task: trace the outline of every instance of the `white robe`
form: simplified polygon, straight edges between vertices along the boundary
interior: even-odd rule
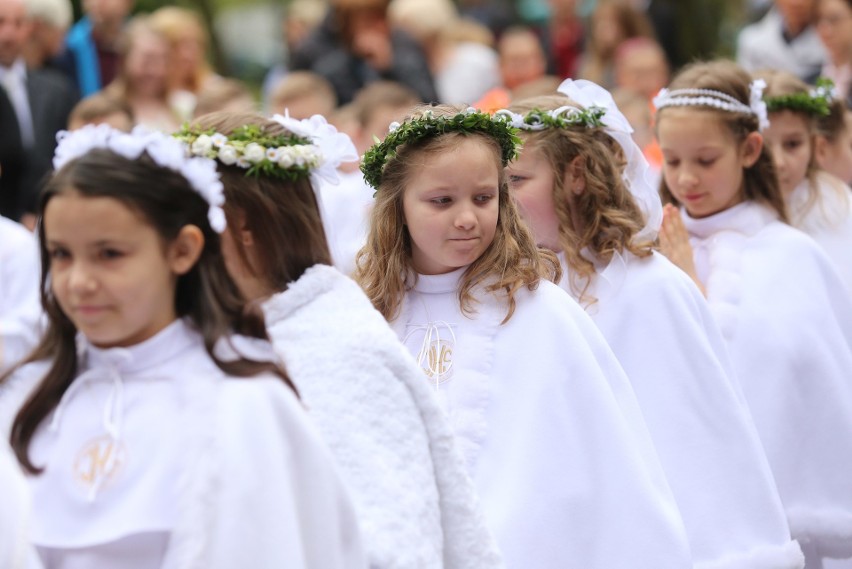
[[[419,276],[415,288],[407,293],[394,327],[412,354],[421,354],[427,382],[434,387],[459,439],[490,524],[510,569],[579,567],[585,569],[691,567],[690,556],[682,522],[649,441],[645,426],[632,410],[636,402],[620,368],[590,318],[555,284],[542,281],[534,292],[524,289],[516,294],[517,307],[510,321],[501,325],[507,311],[505,299],[476,289],[476,314],[472,319],[462,314],[456,293],[462,269],[445,275]]]
[[[774,480],[738,384],[734,381],[724,343],[703,296],[687,276],[657,252],[644,259],[627,252],[615,255],[609,264],[599,266],[586,293],[596,299],[587,309],[629,377],[684,521],[696,568],[799,569],[805,561],[797,544],[793,543]],[[570,270],[561,254],[564,273],[561,285],[570,292]]]
[[[205,351],[201,336],[179,319],[150,339],[129,348],[97,349],[80,340],[81,370],[57,407],[39,427],[30,447],[31,460],[45,471],[29,478],[33,499],[32,541],[39,547],[47,568],[159,567],[169,569],[250,567],[255,568],[366,568],[354,512],[329,453],[293,393],[279,378],[267,375],[250,378],[229,377],[216,366]],[[38,382],[46,366],[40,363],[20,368],[0,397],[15,398]],[[237,345],[251,347],[260,342],[238,340]]]
[[[746,202],[704,219],[691,219],[685,211],[681,213],[690,235],[699,279],[704,283],[708,300],[729,349],[735,369],[772,468],[793,535],[805,546],[809,542],[837,557],[852,557],[852,326],[852,303],[831,263],[811,238],[783,223],[769,207],[753,202]]]
[[[357,253],[364,245],[368,234],[370,213],[374,202],[373,195],[375,191],[364,180],[361,171],[340,174],[340,184],[325,182],[321,184],[317,193],[326,237],[334,266],[343,274],[350,275],[354,272]]]
[[[384,569],[489,568],[502,566],[494,541],[487,529],[470,481],[446,420],[422,378],[419,369],[384,320],[355,282],[331,267],[318,264],[308,270],[286,290],[271,297],[263,306],[270,335],[314,420],[333,453],[353,497],[371,567]]]
[[[804,180],[790,195],[787,202],[792,225],[811,236],[823,249],[834,264],[852,296],[852,192],[844,183],[824,173],[817,175],[816,199],[811,203],[809,196],[809,179]]]
[[[41,331],[40,323],[41,313],[39,294],[40,258],[37,244],[33,235],[22,226],[0,215],[0,374],[25,357],[38,342]]]
[[[0,567],[7,569],[38,569],[42,566],[35,551],[30,544],[30,529],[32,518],[29,491],[23,474],[9,447],[5,441],[0,441],[0,501],[2,508],[0,515]]]

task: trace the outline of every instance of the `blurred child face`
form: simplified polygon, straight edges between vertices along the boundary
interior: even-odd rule
[[[775,0],[775,4],[786,24],[787,29],[795,33],[799,33],[812,22],[814,16],[815,4],[815,0]]]
[[[43,219],[46,247],[50,258],[51,288],[63,312],[89,341],[100,347],[131,346],[152,337],[176,318],[174,306],[177,275],[190,269],[181,266],[176,244],[164,244],[156,230],[136,212],[114,198],[104,197],[85,197],[75,191],[68,191],[52,198],[47,204]]]
[[[807,118],[801,114],[786,110],[770,114],[770,126],[764,133],[765,141],[771,153],[781,189],[786,197],[806,178],[812,153],[812,145],[810,129]]]
[[[546,72],[546,63],[540,42],[534,35],[530,34],[519,34],[504,38],[500,43],[499,48],[500,70],[504,86],[510,90],[543,76]]]
[[[411,170],[403,196],[403,214],[411,240],[412,266],[419,274],[444,274],[471,264],[483,254],[494,239],[498,220],[499,204],[499,158],[495,157],[494,151],[481,141],[474,138],[464,138],[457,147],[434,154]]]
[[[513,198],[517,201],[523,217],[533,232],[538,245],[557,252],[561,250],[559,239],[559,222],[556,212],[554,198],[555,175],[549,162],[540,150],[534,146],[525,146],[522,152],[507,168]]]
[[[685,108],[667,108],[658,115],[658,138],[664,158],[663,173],[668,188],[691,216],[697,218],[709,216],[727,209],[744,201],[744,169],[753,166],[759,157],[763,138],[757,133],[750,133],[744,141],[738,141],[726,124],[718,117],[715,111]]]
[[[142,33],[134,39],[133,44],[126,57],[124,65],[126,74],[133,94],[144,97],[159,97],[165,95],[168,75],[168,68],[169,48],[167,42],[158,35],[149,33]]]
[[[820,168],[842,180],[847,184],[852,185],[852,112],[847,111],[845,121],[845,127],[836,137],[834,141],[828,141],[825,137],[817,136],[815,143],[815,158]]]
[[[616,81],[619,87],[628,89],[644,96],[649,100],[655,96],[668,82],[668,65],[662,51],[655,47],[649,46],[637,48],[624,56],[616,65]]]
[[[823,43],[833,59],[842,61],[852,55],[852,8],[846,0],[819,0],[818,8],[817,31]]]

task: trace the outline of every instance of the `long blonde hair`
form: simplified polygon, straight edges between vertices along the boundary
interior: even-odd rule
[[[462,278],[458,293],[461,310],[468,315],[475,313],[474,288],[487,282],[485,290],[490,293],[505,292],[508,307],[504,323],[510,319],[515,309],[514,294],[523,287],[534,290],[542,277],[557,282],[562,275],[558,261],[552,252],[538,249],[531,233],[524,224],[510,195],[505,172],[502,165],[500,144],[484,133],[459,131],[442,134],[399,146],[384,168],[372,213],[367,243],[358,253],[355,277],[375,306],[387,320],[397,318],[405,293],[416,284],[416,274],[411,264],[412,247],[410,234],[406,228],[403,209],[403,198],[412,170],[430,156],[453,150],[463,138],[479,141],[493,152],[495,163],[499,171],[498,218],[494,239],[481,256],[469,265]],[[412,116],[420,116],[428,109],[434,116],[455,116],[462,108],[446,105],[418,107]]]
[[[572,293],[584,304],[591,304],[596,300],[586,294],[595,271],[595,264],[581,252],[586,248],[597,260],[608,263],[616,253],[627,251],[639,257],[646,257],[652,253],[653,241],[635,242],[635,236],[643,229],[646,220],[622,178],[623,154],[617,142],[600,127],[591,128],[579,124],[563,128],[549,128],[524,133],[525,151],[540,151],[554,174],[553,195],[556,214],[559,221],[559,243],[571,272],[570,284]],[[554,110],[567,105],[581,107],[566,96],[551,95],[527,99],[513,104],[510,110],[522,114],[535,110]],[[565,171],[569,164],[578,157],[583,161],[584,190],[576,197],[565,182]]]

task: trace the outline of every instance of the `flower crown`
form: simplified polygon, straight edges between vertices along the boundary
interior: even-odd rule
[[[730,112],[749,114],[758,118],[759,130],[763,130],[769,126],[767,106],[761,97],[766,86],[765,81],[759,79],[753,81],[750,85],[750,103],[747,105],[732,95],[717,90],[689,88],[670,90],[663,88],[653,100],[655,106],[657,110],[673,106],[707,106]]]
[[[378,141],[365,153],[361,167],[365,182],[378,191],[384,168],[388,161],[394,157],[399,146],[413,143],[428,138],[451,132],[476,132],[485,134],[495,139],[501,147],[501,158],[504,166],[516,157],[520,141],[516,129],[505,114],[497,114],[493,116],[470,107],[454,116],[435,116],[429,109],[420,116],[406,119],[402,124],[394,122],[390,125],[389,133],[383,141]]]
[[[100,125],[88,125],[74,131],[60,131],[57,135],[57,145],[53,160],[54,169],[59,170],[71,161],[81,157],[95,149],[105,149],[130,160],[137,160],[144,152],[159,166],[175,172],[184,177],[192,188],[209,203],[208,220],[213,230],[220,233],[226,229],[226,219],[222,206],[225,202],[224,190],[214,161],[204,158],[187,156],[184,146],[180,142],[165,134],[138,126],[130,133],[117,130],[105,124]]]
[[[340,133],[319,114],[304,120],[293,119],[288,116],[275,115],[271,119],[285,127],[288,133],[279,135],[268,134],[258,125],[250,124],[240,127],[229,135],[218,133],[215,129],[203,130],[186,125],[173,137],[185,144],[190,155],[214,159],[225,165],[243,168],[248,176],[269,176],[293,181],[310,176],[337,182],[336,170],[341,162],[357,160],[357,154],[351,140],[347,135]]]
[[[514,128],[529,131],[538,131],[550,128],[565,128],[573,126],[583,126],[587,128],[595,128],[605,126],[601,118],[607,113],[605,108],[594,106],[587,109],[582,109],[567,105],[554,110],[546,110],[534,109],[524,115],[518,114],[508,110],[496,111],[495,116],[504,116]]]
[[[816,82],[816,86],[807,92],[803,92],[764,98],[769,112],[775,112],[786,110],[801,112],[816,116],[829,116],[831,111],[830,107],[835,99],[835,85],[829,78],[819,78]]]

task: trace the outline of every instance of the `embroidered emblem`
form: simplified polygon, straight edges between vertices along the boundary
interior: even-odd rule
[[[430,345],[426,346],[425,353],[419,359],[423,370],[429,378],[440,384],[445,382],[452,378],[453,372],[453,353],[455,346],[453,341],[448,339],[438,339],[432,341]]]
[[[126,449],[120,441],[115,441],[110,435],[104,435],[88,442],[76,455],[73,466],[73,475],[76,482],[90,495],[95,495],[100,490],[116,479],[126,461]]]

